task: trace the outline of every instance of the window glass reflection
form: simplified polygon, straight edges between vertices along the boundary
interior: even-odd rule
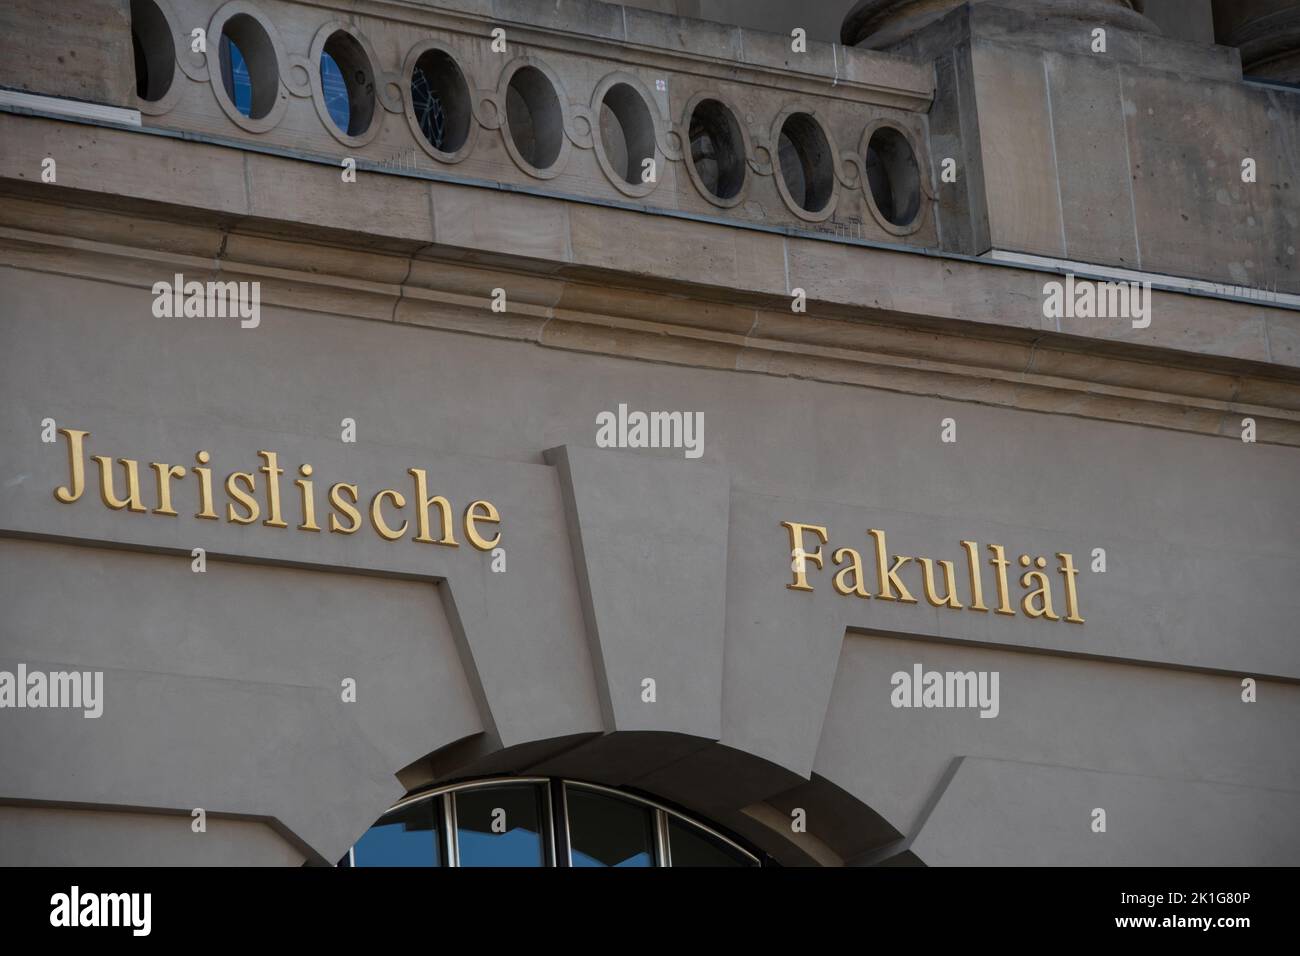
[[[438,801],[423,800],[391,812],[367,831],[353,848],[352,865],[359,867],[435,867],[441,865],[441,845],[438,815]]]
[[[650,808],[581,788],[566,787],[572,865],[576,867],[650,867],[655,865],[654,816]]]
[[[251,79],[246,61],[239,47],[226,33],[222,34],[219,53],[221,61],[223,81],[226,93],[239,112],[250,117],[252,108],[252,88]]]
[[[555,865],[552,839],[570,851],[561,863],[579,867],[653,867],[668,864],[675,867],[750,867],[763,865],[756,858],[699,824],[631,796],[576,782],[515,780],[460,784],[386,813],[338,864],[361,867],[547,867]],[[667,854],[660,854],[661,826]],[[454,828],[455,844],[446,844]],[[557,802],[552,816],[552,794]]]
[[[496,786],[458,792],[454,795],[457,827],[459,865],[463,867],[540,867],[545,865],[545,848],[541,834],[542,806],[542,792],[540,787],[529,784]]]
[[[668,828],[671,866],[675,867],[736,867],[753,865],[753,861],[728,844],[700,829],[685,823],[670,815]]]
[[[328,113],[338,128],[345,133],[350,132],[351,112],[351,102],[348,92],[346,81],[338,64],[330,53],[322,51],[320,62],[320,70],[322,90]]]

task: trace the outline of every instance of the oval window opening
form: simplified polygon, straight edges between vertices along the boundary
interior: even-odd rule
[[[691,162],[704,188],[717,199],[728,200],[735,198],[744,186],[746,171],[743,134],[732,111],[719,101],[706,98],[694,108],[690,121],[689,133]]]
[[[266,117],[275,105],[279,88],[278,66],[273,45],[265,29],[255,18],[246,14],[236,14],[225,23],[219,43],[219,56],[223,85],[227,96],[239,112],[250,119],[257,120]]]
[[[463,147],[468,139],[471,127],[471,104],[469,88],[461,69],[452,57],[442,50],[430,49],[420,56],[413,69],[410,81],[412,108],[422,134],[434,149],[444,153],[455,153]]]
[[[521,158],[536,169],[545,170],[552,166],[559,157],[563,143],[563,115],[558,97],[550,81],[542,71],[532,66],[524,66],[515,71],[508,84],[506,100],[508,133]]]
[[[321,85],[327,111],[338,129],[349,136],[360,136],[368,130],[374,116],[375,98],[374,77],[367,57],[359,42],[352,35],[340,30],[332,34],[327,41],[321,54],[320,71]]]
[[[626,183],[636,185],[643,183],[647,160],[653,161],[655,153],[655,128],[651,113],[639,93],[627,83],[614,83],[602,98],[600,114],[600,141],[607,160],[614,173]]]
[[[808,113],[793,113],[784,122],[780,135],[778,150],[781,173],[791,199],[801,208],[811,213],[817,213],[826,208],[833,194],[834,180],[834,165],[829,142],[819,123]]]
[[[175,45],[167,20],[157,5],[151,0],[131,0],[131,30],[136,80],[136,91],[139,98],[151,102],[159,101],[170,90],[175,68]]]
[[[879,212],[891,224],[902,227],[911,224],[920,210],[920,180],[919,169],[911,145],[902,133],[890,127],[882,127],[873,133],[869,140],[865,160],[867,178],[872,197]]]

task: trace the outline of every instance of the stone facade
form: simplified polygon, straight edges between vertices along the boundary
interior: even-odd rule
[[[790,4],[473,0],[332,5],[278,0],[15,0],[0,13],[0,669],[103,671],[103,716],[50,708],[0,708],[0,863],[331,863],[405,793],[496,773],[570,777],[643,792],[703,816],[784,864],[1293,864],[1300,860],[1296,580],[1300,575],[1300,99],[1284,42],[1251,46],[1273,9],[1233,18],[1199,4],[1221,45],[1169,34],[1135,2],[847,3],[794,39]],[[930,671],[1000,675],[997,715],[900,702],[897,676]],[[698,447],[606,447],[638,410],[700,423]],[[257,315],[186,316],[187,281],[257,289]],[[1051,306],[1051,285],[1139,295],[1139,316]],[[327,53],[343,86],[321,79]]]

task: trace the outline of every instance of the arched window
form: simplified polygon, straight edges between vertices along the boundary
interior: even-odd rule
[[[409,798],[389,810],[362,836],[339,865],[359,867],[613,866],[618,867],[705,866],[741,867],[761,865],[759,856],[710,826],[660,804],[607,787],[573,781],[538,778],[500,778],[454,785]]]

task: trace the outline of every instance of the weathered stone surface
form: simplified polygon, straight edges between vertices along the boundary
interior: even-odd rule
[[[133,57],[130,24],[130,0],[72,0],[53,4],[36,0],[8,0],[0,6],[0,87],[120,107],[134,106],[135,80],[131,67]]]
[[[1044,65],[1037,54],[981,42],[973,45],[971,52],[988,211],[990,241],[995,248],[1064,256],[1065,246],[1051,108]]]
[[[1180,78],[1159,74],[1136,74],[1126,71],[1122,80],[1142,265],[1148,271],[1216,280],[1226,287],[1300,293],[1300,271],[1296,251],[1300,246],[1300,178],[1295,159],[1300,141],[1300,113],[1294,107],[1295,96],[1239,85],[1203,83],[1193,99]],[[1256,182],[1243,182],[1243,162],[1253,160]],[[1231,116],[1231,124],[1218,121]]]
[[[1120,264],[1128,268],[1140,268],[1129,159],[1123,119],[1119,68],[1109,63],[1058,54],[1045,54],[1052,110],[1056,163],[1065,228],[1064,257],[1069,260]]]
[[[448,781],[502,774],[561,775],[649,792],[730,829],[784,863],[1290,863],[1300,859],[1295,803],[1300,551],[1300,321],[1291,301],[1157,281],[1145,329],[1122,317],[1045,315],[1044,290],[1077,262],[974,255],[1007,249],[1125,264],[1284,286],[1294,280],[1296,112],[1287,93],[1237,83],[1234,53],[1113,29],[1108,60],[1079,47],[1085,34],[992,2],[956,10],[908,42],[906,59],[830,47],[791,60],[784,38],[662,15],[719,8],[709,0],[647,1],[659,14],[576,0],[441,0],[436,4],[349,4],[349,21],[372,43],[387,103],[373,141],[349,144],[324,125],[301,80],[310,42],[337,9],[255,0],[282,49],[283,122],[259,133],[219,110],[198,62],[143,130],[0,112],[0,663],[103,669],[109,694],[102,724],[72,712],[4,711],[0,763],[0,806],[0,862],[332,863],[401,795]],[[629,73],[661,115],[656,148],[674,154],[692,95],[726,98],[754,143],[744,201],[726,211],[703,197],[675,158],[644,196],[616,188],[591,150],[592,90],[613,71]],[[548,178],[511,157],[488,28],[504,22],[513,50],[552,70],[563,107],[567,165]],[[921,181],[938,212],[903,237],[863,221],[861,131],[879,121],[908,133],[928,174],[958,156],[959,182]],[[452,47],[470,85],[478,139],[455,162],[424,149],[404,115],[402,67],[416,37]],[[772,179],[776,109],[813,110],[834,144],[840,206],[821,226],[786,210]],[[915,667],[998,671],[1005,683],[998,721],[964,710],[902,711],[891,702],[891,673]],[[200,521],[198,451],[211,456],[215,487],[277,452],[285,521]],[[921,593],[920,556],[962,562],[961,541],[1007,547],[1014,612],[979,608],[960,563],[956,606]],[[258,283],[261,324],[157,314],[155,284],[178,274]],[[76,502],[50,493],[70,478],[66,448],[41,439],[49,421],[90,432],[88,453],[139,462],[143,505],[114,507],[92,465]],[[1082,623],[1023,614],[1021,567],[1074,555]],[[700,416],[702,445],[611,443],[600,422],[621,409]],[[448,499],[456,544],[412,540],[414,466]],[[312,528],[300,464],[312,464],[317,516],[328,516],[327,491],[358,486],[359,527]],[[796,557],[783,520],[827,528],[811,592],[790,588]],[[917,602],[889,601],[878,589],[868,529],[883,529]],[[1260,159],[1256,188],[1217,191],[1236,141]],[[493,501],[502,538],[487,545],[461,532],[472,501]],[[1098,844],[1071,793],[1109,805],[1117,843]],[[202,804],[221,848],[187,852],[186,813]],[[866,596],[835,577],[850,547],[864,553]],[[167,511],[150,465],[183,464]],[[212,12],[210,0],[173,0],[184,22]],[[791,809],[809,810],[810,832],[790,839]],[[1259,680],[1259,704],[1242,706],[1242,675]],[[58,180],[41,181],[43,156],[58,156]],[[339,176],[346,156],[359,159],[356,183]]]

